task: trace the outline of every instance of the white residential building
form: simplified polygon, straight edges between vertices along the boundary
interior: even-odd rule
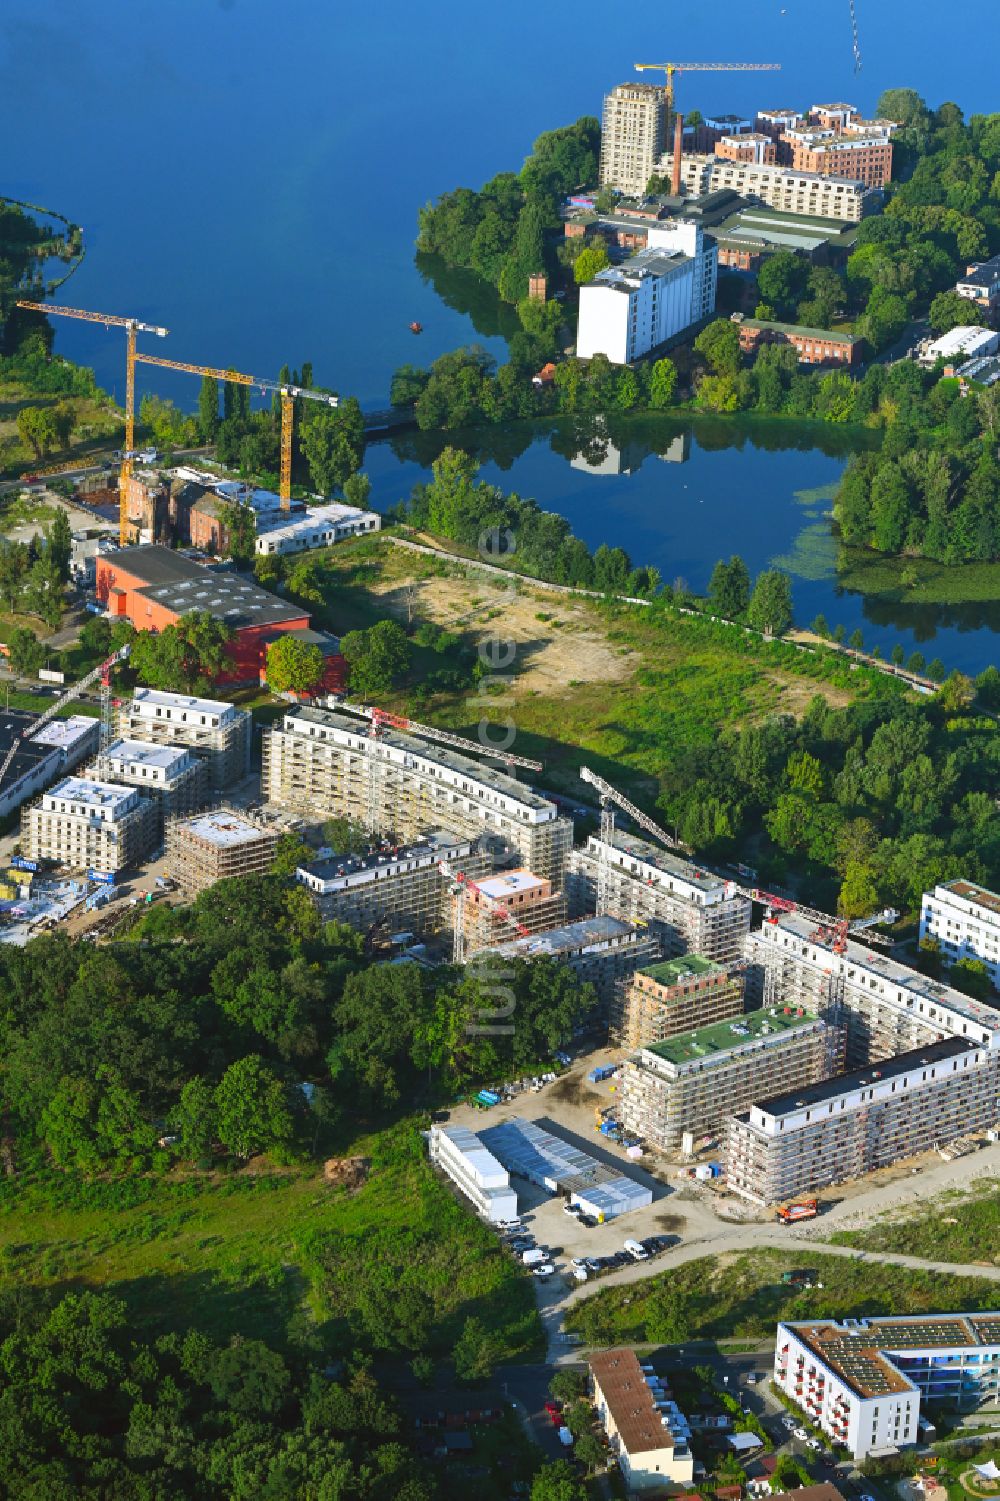
[[[156,811],[153,803],[128,786],[72,776],[66,778],[22,813],[21,838],[24,854],[32,860],[48,860],[70,870],[94,869],[106,873],[115,873],[142,859],[151,850],[156,832]]]
[[[717,276],[717,247],[714,240],[706,241],[702,227],[688,220],[676,220],[650,226],[647,247],[620,266],[608,267],[580,289],[577,355],[585,359],[602,352],[613,364],[627,364],[650,352],[712,314],[715,308]]]
[[[194,811],[204,804],[208,791],[208,767],[191,750],[182,746],[118,738],[100,753],[92,768],[95,778],[135,787],[156,803],[161,825],[164,818]]]
[[[517,1218],[517,1192],[511,1187],[509,1173],[473,1132],[458,1126],[432,1126],[429,1139],[430,1160],[442,1169],[487,1221],[494,1223]]]
[[[731,161],[713,155],[684,154],[681,166],[681,186],[689,197],[698,197],[728,189],[747,199],[758,201],[780,211],[806,216],[856,222],[879,209],[883,200],[882,191],[851,178],[797,170],[773,164]],[[658,170],[668,175],[673,164],[668,153],[662,157]]]
[[[964,958],[980,960],[986,965],[992,985],[1000,990],[1000,895],[974,883],[959,879],[935,886],[934,891],[923,895],[919,934],[920,939],[931,938],[939,942],[943,959],[949,964]]]
[[[939,1401],[964,1408],[997,1407],[1000,1372],[1000,1312],[854,1320],[778,1324],[773,1381],[835,1444],[847,1447],[856,1463],[878,1449],[900,1448],[917,1442],[921,1400]]]
[[[258,515],[258,532],[255,549],[258,554],[267,555],[284,554],[331,546],[350,537],[374,533],[380,529],[381,519],[378,513],[331,501],[320,505],[309,505],[298,511],[270,513],[265,517]]]
[[[12,747],[17,747],[0,788],[0,818],[6,817],[57,777],[69,771],[97,748],[99,737],[99,720],[78,714],[54,719],[32,734],[32,729],[39,717],[23,711],[7,710],[0,712],[0,760],[4,759]]]
[[[922,345],[919,356],[919,363],[929,368],[942,358],[950,362],[983,357],[994,354],[1000,347],[1000,333],[973,325],[961,325],[953,328],[941,336]]]
[[[690,1444],[691,1426],[664,1389],[650,1364],[641,1362],[630,1348],[597,1352],[589,1358],[593,1403],[612,1450],[616,1457],[628,1491],[662,1490],[668,1485],[690,1486],[694,1478],[694,1459]]]
[[[252,729],[251,714],[226,701],[200,698],[143,687],[136,687],[131,703],[125,705],[119,717],[119,731],[125,738],[187,747],[208,764],[212,789],[219,790],[241,779],[249,770]]]

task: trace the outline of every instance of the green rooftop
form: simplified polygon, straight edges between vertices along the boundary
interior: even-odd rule
[[[721,966],[697,954],[690,953],[664,961],[660,961],[640,968],[638,973],[648,977],[658,984],[665,986],[675,986],[687,979],[699,977],[714,971],[722,972]]]
[[[853,345],[859,342],[856,336],[837,331],[826,330],[774,321],[768,321],[755,318],[745,318],[742,322],[742,326],[762,330],[815,339],[828,340],[833,342]]]
[[[817,1020],[815,1013],[805,1012],[799,1015],[794,1007],[788,1013],[781,1007],[754,1011],[734,1019],[718,1022],[645,1046],[642,1050],[675,1065],[688,1064],[719,1056],[758,1040],[790,1033]]]

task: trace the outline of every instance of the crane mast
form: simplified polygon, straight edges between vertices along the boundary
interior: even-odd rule
[[[19,300],[16,306],[48,315],[64,316],[77,320],[100,323],[107,327],[123,327],[126,333],[125,437],[119,476],[119,541],[123,546],[129,541],[126,492],[135,453],[135,363],[137,358],[136,347],[136,336],[138,332],[152,333],[162,338],[167,336],[169,329],[128,317],[100,313],[63,306],[49,305],[27,300]]]
[[[19,749],[57,716],[66,704],[76,699],[99,679],[102,684],[102,696],[101,749],[105,748],[110,729],[110,676],[115,666],[127,659],[130,654],[131,646],[127,643],[84,677],[73,684],[19,736],[13,741],[0,767],[0,783],[2,783]]]
[[[339,707],[350,712],[363,716],[371,721],[374,733],[383,726],[400,729],[426,739],[436,741],[479,756],[499,760],[510,766],[517,766],[536,771],[543,770],[543,762],[494,749],[468,739],[375,707],[344,702]]]
[[[294,417],[294,400],[300,398],[312,400],[335,409],[339,404],[339,396],[286,383],[280,383],[229,369],[210,367],[140,354],[135,357],[138,362],[179,372],[194,374],[247,387],[256,387],[263,393],[269,391],[280,395],[281,413],[280,484],[279,489],[281,509],[290,509],[292,444]]]

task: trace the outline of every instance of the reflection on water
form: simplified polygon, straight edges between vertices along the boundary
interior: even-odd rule
[[[674,414],[574,416],[443,433],[406,432],[369,447],[365,465],[374,482],[374,504],[386,509],[425,475],[444,445],[463,447],[479,460],[482,478],[537,502],[545,509],[565,516],[574,532],[593,549],[602,543],[624,547],[635,563],[657,566],[663,578],[684,577],[695,591],[704,593],[717,558],[739,553],[754,576],[767,567],[780,566],[792,575],[796,622],[805,626],[822,613],[831,627],[862,628],[866,645],[888,656],[898,642],[908,651],[931,642],[946,665],[975,673],[994,661],[996,632],[1000,632],[1000,600],[954,605],[916,604],[904,595],[868,596],[843,584],[845,563],[832,520],[833,497],[850,454],[879,445],[878,433],[828,424],[726,417],[692,417]]]
[[[469,318],[476,332],[485,338],[503,337],[509,339],[522,328],[515,308],[502,300],[490,285],[472,271],[450,267],[437,255],[418,253],[415,257],[415,265],[425,285],[429,285],[446,306]]]

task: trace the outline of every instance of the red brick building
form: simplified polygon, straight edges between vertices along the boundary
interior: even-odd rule
[[[161,631],[192,611],[207,612],[235,631],[229,650],[233,666],[219,675],[218,683],[255,682],[262,681],[268,644],[283,633],[295,633],[312,642],[321,637],[330,650],[325,651],[326,667],[321,691],[342,691],[346,684],[346,666],[335,638],[312,631],[309,612],[262,589],[255,581],[232,571],[212,569],[159,545],[131,547],[97,557],[96,595],[112,617],[128,619],[138,630]]]
[[[741,352],[753,354],[763,343],[780,343],[790,345],[796,349],[800,363],[820,365],[841,365],[852,368],[861,362],[861,340],[853,335],[837,332],[755,319],[744,319],[739,326]]]
[[[739,136],[724,137],[717,141],[714,148],[714,155],[725,160],[758,164],[775,164],[777,159],[777,147],[771,137],[763,133],[754,132]]]

